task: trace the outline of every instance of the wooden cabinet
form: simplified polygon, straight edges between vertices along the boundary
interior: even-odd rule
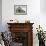
[[[33,46],[33,30],[31,29],[33,29],[32,25],[34,24],[32,23],[6,23],[9,25],[8,29],[9,27],[9,31],[11,31],[13,40],[14,41],[18,43],[22,43],[22,46]]]

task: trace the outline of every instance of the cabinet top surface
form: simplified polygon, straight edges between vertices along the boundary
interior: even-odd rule
[[[24,25],[22,24],[26,25],[24,24],[29,24],[33,25],[35,23],[6,23],[9,25],[17,25],[15,24],[20,25]]]

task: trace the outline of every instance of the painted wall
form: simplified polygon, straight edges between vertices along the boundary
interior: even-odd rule
[[[3,31],[7,31],[8,30],[8,25],[7,25],[7,22],[9,22],[9,20],[13,19],[13,20],[17,19],[19,22],[25,22],[25,20],[30,20],[31,23],[34,23],[34,25],[33,25],[33,44],[34,46],[38,46],[38,40],[36,36],[36,27],[38,27],[39,24],[41,24],[42,27],[44,28],[44,31],[46,28],[45,28],[46,26],[45,25],[46,25],[46,22],[45,22],[46,16],[44,14],[41,13],[41,8],[42,6],[40,7],[40,0],[2,0],[2,26],[3,26],[3,29],[2,29]],[[14,5],[27,5],[27,15],[14,15]],[[42,4],[41,5],[42,5]]]
[[[7,31],[8,28],[7,23],[10,19],[16,19],[20,21],[18,22],[25,22],[25,20],[30,20],[31,23],[34,23],[33,28],[33,45],[38,46],[38,40],[36,36],[36,26],[37,28],[40,23],[40,16],[39,18],[40,14],[40,0],[6,0],[2,0],[2,19],[3,31]],[[14,15],[14,5],[27,5],[27,15]],[[21,1],[21,3],[19,2]],[[36,39],[37,39],[37,40],[36,41]]]
[[[1,30],[2,28],[2,0],[0,0],[0,31],[3,31]]]
[[[46,20],[45,22],[46,18],[46,0],[40,0],[40,23],[44,30],[45,32],[46,30]]]
[[[41,13],[42,13],[46,14],[46,0],[40,0],[40,5]]]
[[[19,22],[24,22],[25,20],[30,20],[30,22],[37,23],[38,25],[39,21],[40,21],[40,17],[39,16],[40,15],[40,0],[39,1],[38,0],[35,0],[35,1],[34,0],[30,0],[28,1],[28,0],[4,0],[2,1],[2,24],[3,24],[3,26],[5,26],[4,29],[4,31],[7,30],[7,28],[5,28],[6,27],[6,24],[10,19],[16,19],[19,20]],[[14,5],[18,5],[19,4],[19,5],[27,5],[27,15],[14,15]],[[20,1],[22,2],[20,3]],[[19,3],[18,2],[19,2]],[[37,21],[38,20],[38,21]]]

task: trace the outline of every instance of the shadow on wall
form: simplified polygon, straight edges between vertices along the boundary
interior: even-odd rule
[[[2,0],[0,0],[0,31],[2,31]]]

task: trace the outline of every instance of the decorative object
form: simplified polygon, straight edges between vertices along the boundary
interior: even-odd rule
[[[27,5],[14,5],[14,14],[17,15],[26,15],[27,13]]]
[[[46,42],[46,31],[44,31],[45,39]]]
[[[26,20],[25,23],[30,23],[30,20]]]
[[[39,24],[39,28],[35,28],[37,29],[37,34],[35,35],[38,35],[39,45],[40,46],[45,46],[45,37],[42,27],[41,28]]]
[[[2,33],[0,31],[0,46],[5,46],[4,43],[3,39],[2,38],[2,34],[1,36]]]
[[[14,21],[12,20],[11,20],[9,21]]]
[[[12,39],[11,32],[7,31],[3,32],[1,32],[2,34],[1,35],[4,42],[4,45],[6,46],[10,46],[10,42],[12,42]]]
[[[11,23],[18,23],[20,22],[16,19],[12,19],[8,22]]]

